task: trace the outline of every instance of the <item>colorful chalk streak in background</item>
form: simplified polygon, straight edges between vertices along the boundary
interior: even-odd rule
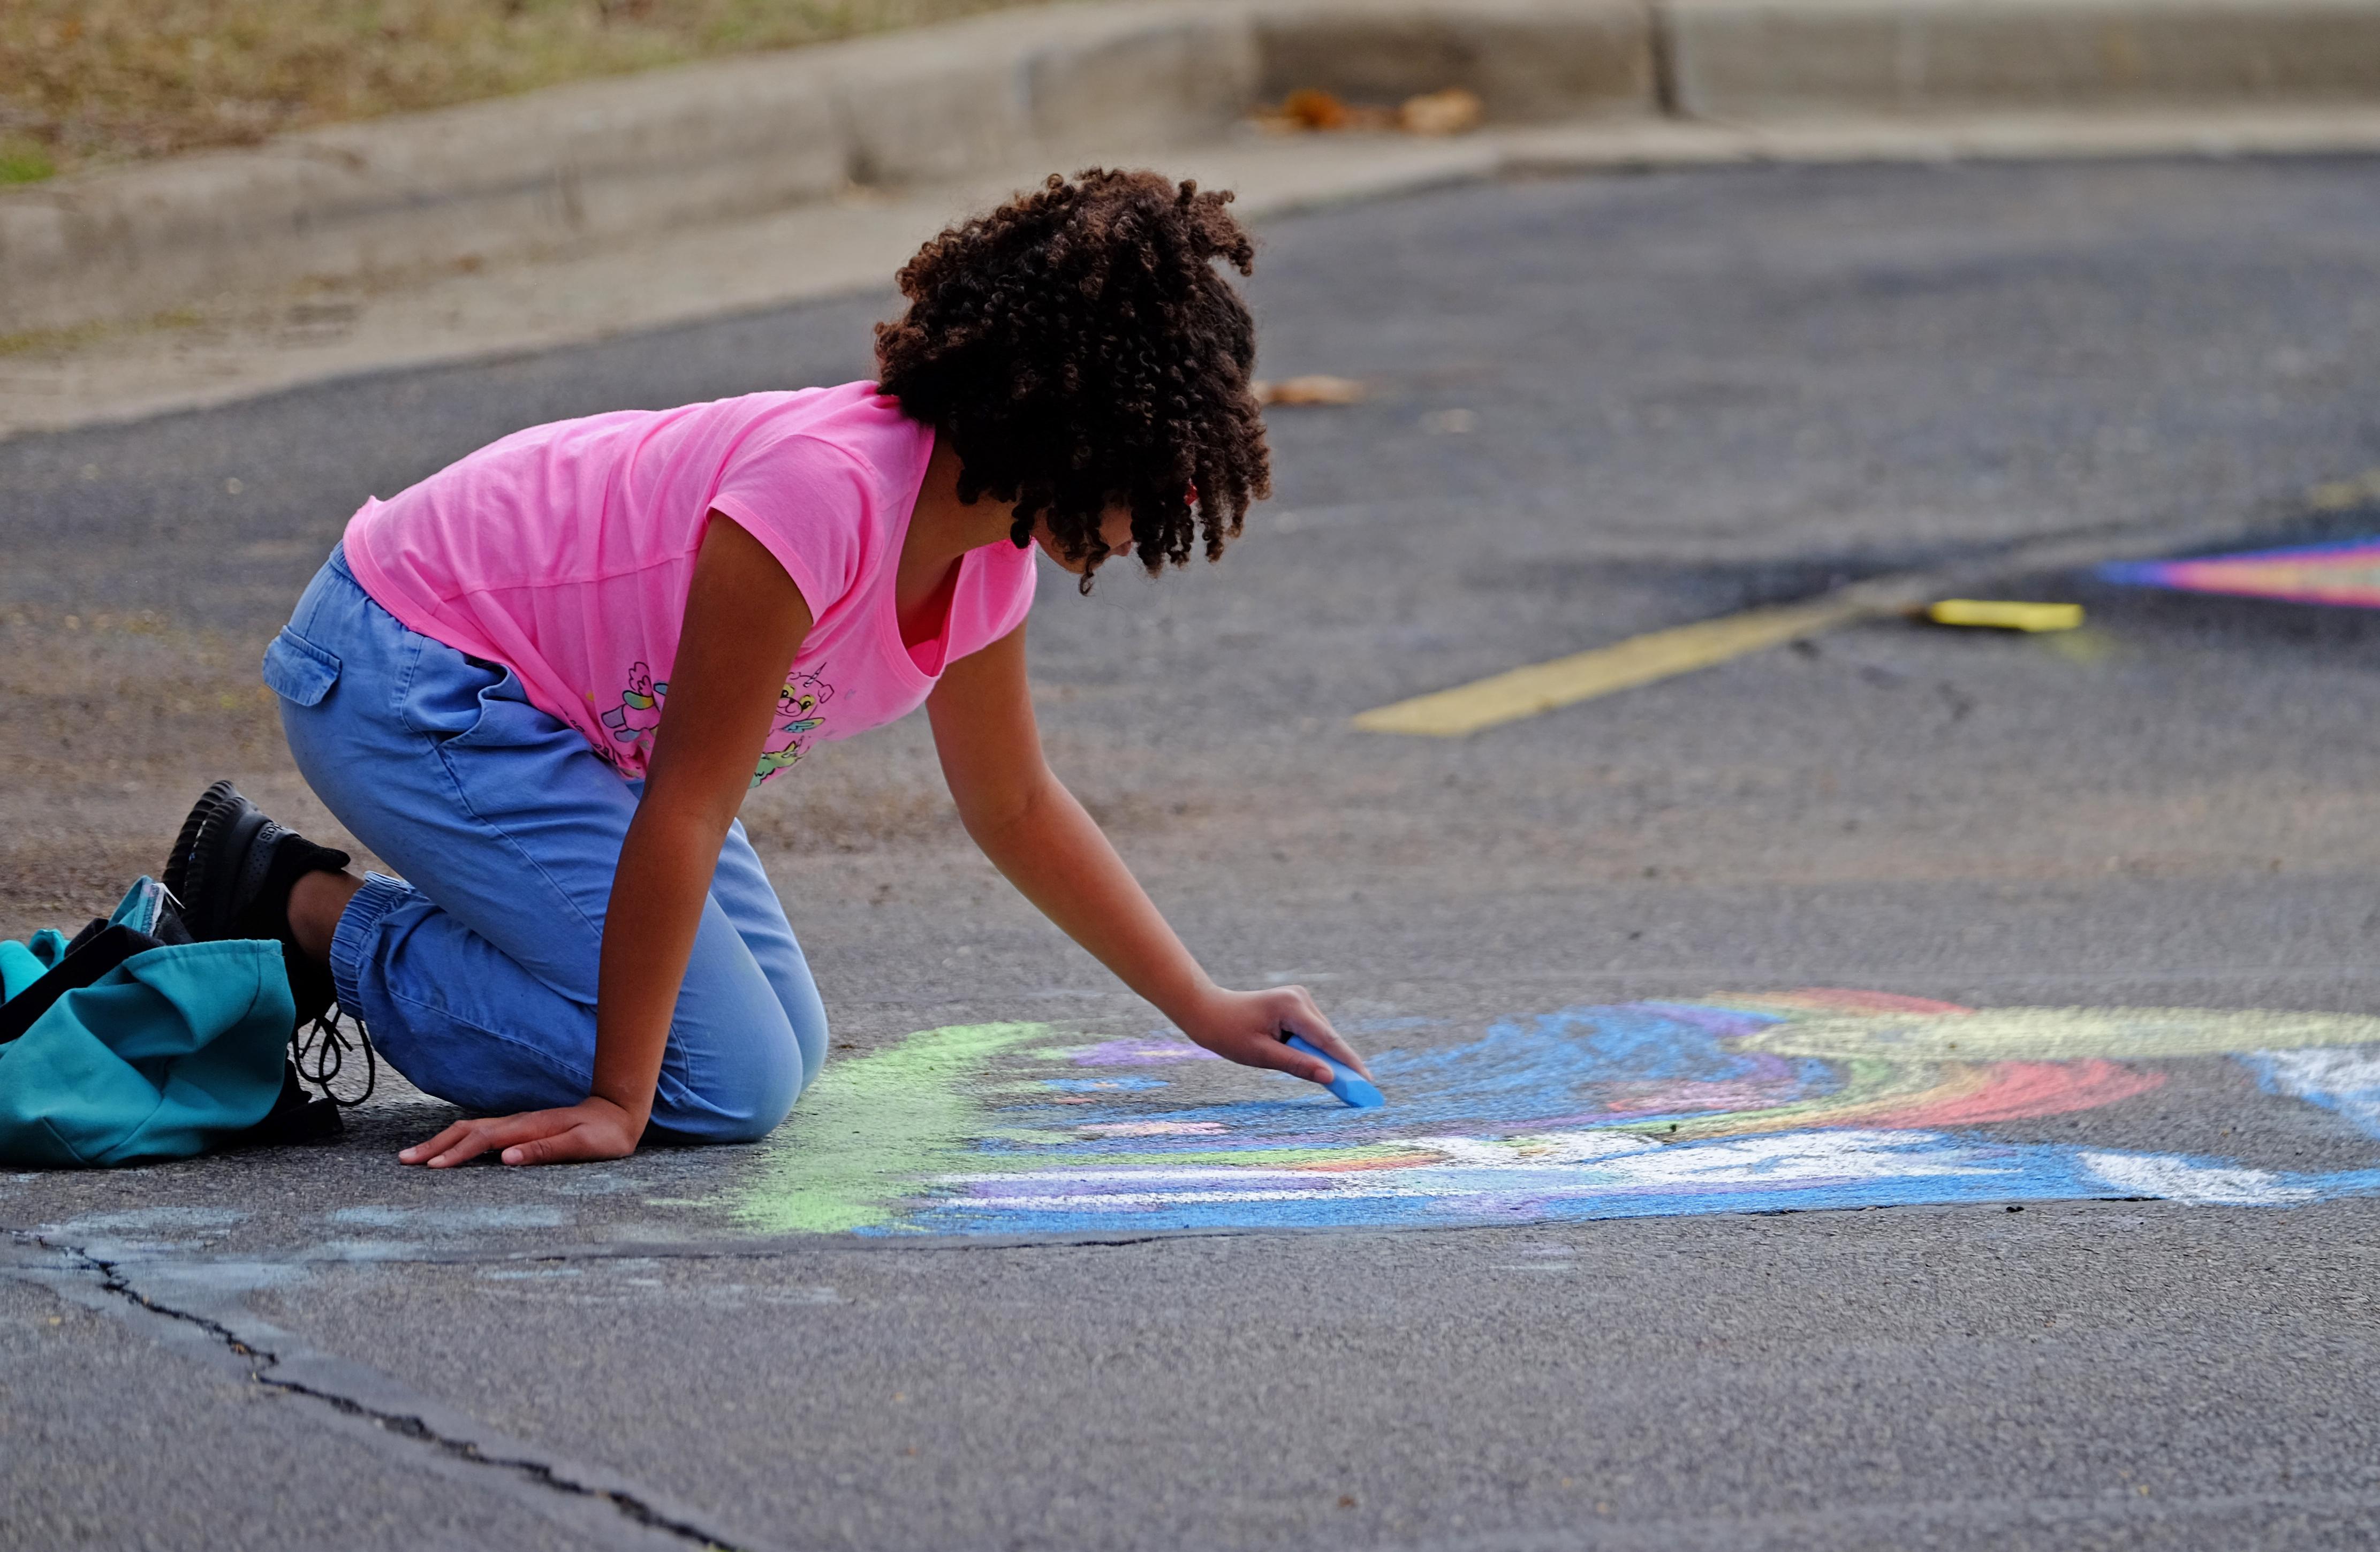
[[[2109,564],[2099,568],[2101,576],[2118,583],[2185,591],[2359,608],[2380,608],[2380,540],[2366,539],[2345,542],[2169,560]]]
[[[1512,1224],[1649,1215],[2119,1197],[2273,1206],[2380,1192],[2380,1168],[2292,1175],[2206,1157],[1994,1139],[1977,1129],[2104,1107],[2158,1088],[2167,1072],[2131,1064],[2190,1058],[2234,1061],[2268,1095],[2325,1109],[2380,1138],[2380,1019],[2352,1015],[2179,1009],[1968,1009],[1887,994],[1826,990],[1569,1008],[1500,1022],[1467,1044],[1397,1049],[1393,1028],[1360,1036],[1390,1106],[1356,1111],[1299,1084],[1202,1070],[1215,1059],[1174,1037],[1087,1040],[1040,1024],[978,1025],[916,1033],[895,1047],[830,1066],[771,1146],[759,1178],[722,1206],[759,1232],[1078,1234],[1162,1230]]]

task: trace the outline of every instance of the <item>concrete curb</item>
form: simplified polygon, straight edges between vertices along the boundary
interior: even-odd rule
[[[1927,112],[2370,100],[2380,91],[2380,8],[2357,0],[1661,0],[1673,108],[1692,115],[1759,116],[1784,113]]]
[[[1412,7],[1319,0],[1266,6],[1180,0],[1123,0],[1005,12],[905,33],[578,84],[508,99],[289,136],[252,151],[202,154],[63,180],[0,198],[0,333],[142,317],[212,297],[309,280],[383,277],[533,253],[785,207],[847,187],[941,182],[1028,160],[1060,165],[1123,147],[1149,151],[1215,139],[1268,92],[1268,73],[1309,69],[1378,20],[1382,46],[1354,59],[1361,80],[1378,91],[1471,83],[1505,116],[1546,116],[1606,93],[1632,103],[1647,93],[1645,18],[1633,0],[1428,0]],[[1422,50],[1401,77],[1397,57],[1409,45]]]
[[[1609,116],[1736,118],[1811,113],[2380,101],[2380,0],[1108,0],[1007,12],[893,35],[557,88],[512,99],[290,136],[252,151],[204,154],[60,180],[0,197],[0,334],[122,321],[310,281],[379,281],[523,256],[547,255],[813,202],[850,187],[952,183],[1028,164],[1052,166],[1216,143],[1255,106],[1301,84],[1375,102],[1458,84],[1476,91],[1501,123]]]

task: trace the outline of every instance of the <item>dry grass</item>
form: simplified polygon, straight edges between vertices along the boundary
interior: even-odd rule
[[[737,52],[791,46],[998,8],[1014,0],[0,0],[0,185],[29,182],[80,166],[208,147],[251,143],[279,131],[522,91],[557,82]]]

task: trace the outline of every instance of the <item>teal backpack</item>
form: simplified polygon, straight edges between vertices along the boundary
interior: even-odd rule
[[[0,940],[0,1165],[89,1168],[184,1158],[238,1143],[298,1141],[339,1132],[339,1115],[330,1100],[309,1098],[288,1057],[297,1015],[279,944],[269,940],[191,941],[162,885],[143,876],[107,921],[93,920],[73,941],[48,928],[24,942]]]

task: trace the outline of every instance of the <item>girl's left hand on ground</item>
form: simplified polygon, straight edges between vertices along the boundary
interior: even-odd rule
[[[625,1109],[609,1100],[592,1097],[571,1107],[455,1122],[425,1143],[400,1151],[399,1162],[443,1169],[463,1163],[492,1149],[502,1149],[500,1160],[507,1166],[598,1160],[627,1157],[634,1152],[643,1129]]]
[[[1217,991],[1196,1015],[1182,1023],[1184,1032],[1199,1046],[1241,1064],[1286,1072],[1319,1085],[1328,1085],[1335,1076],[1327,1063],[1285,1045],[1284,1036],[1296,1035],[1367,1078],[1371,1076],[1359,1055],[1338,1035],[1304,987],[1287,986],[1257,992]]]

